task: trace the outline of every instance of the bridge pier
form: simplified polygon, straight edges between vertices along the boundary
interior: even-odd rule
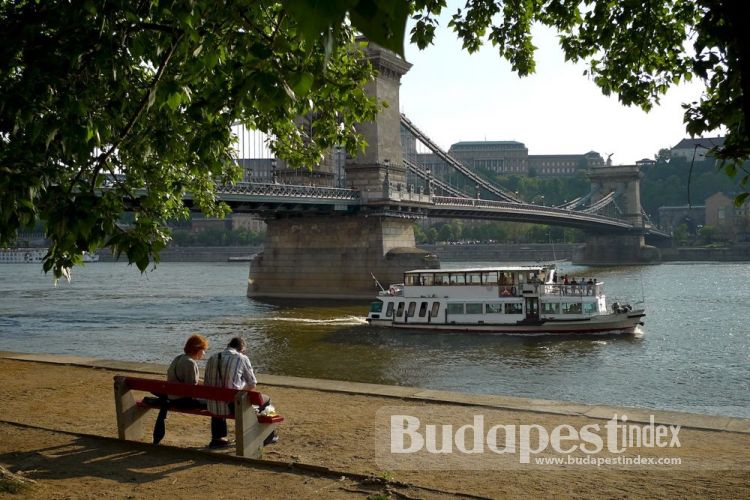
[[[381,102],[386,101],[388,106],[383,108],[372,123],[360,124],[356,128],[367,140],[368,146],[364,153],[348,159],[345,168],[348,188],[358,190],[361,204],[358,212],[351,214],[305,216],[268,219],[264,250],[251,260],[247,294],[252,297],[372,299],[378,290],[373,274],[385,288],[392,283],[402,283],[405,270],[439,267],[438,257],[416,248],[413,228],[414,214],[401,209],[400,203],[406,199],[412,208],[428,202],[421,194],[411,193],[406,186],[406,169],[403,163],[400,129],[399,96],[400,77],[412,66],[394,54],[371,43],[365,53],[378,74],[367,87],[368,93]]]
[[[652,264],[659,263],[661,259],[660,249],[645,244],[643,235],[588,235],[587,240],[580,254],[573,259],[574,264],[597,266]]]
[[[385,286],[403,281],[403,272],[409,269],[437,267],[437,258],[428,252],[416,249],[411,220],[374,216],[320,216],[289,218],[269,220],[264,251],[254,257],[250,264],[247,294],[251,297],[354,299],[372,299],[378,290],[372,274]]]

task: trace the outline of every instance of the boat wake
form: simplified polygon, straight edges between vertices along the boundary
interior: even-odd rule
[[[273,317],[263,318],[264,320],[280,322],[297,323],[321,325],[329,325],[352,326],[367,324],[367,322],[364,317],[348,316],[343,318],[321,319],[300,318],[290,317]]]

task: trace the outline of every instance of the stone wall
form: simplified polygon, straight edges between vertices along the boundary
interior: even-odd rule
[[[262,251],[263,246],[227,246],[225,247],[170,247],[163,250],[160,255],[162,262],[226,262],[230,260],[248,259],[258,252]],[[105,262],[115,261],[109,249],[101,249],[96,252],[100,257],[100,261]],[[122,255],[119,260],[127,263],[127,256]]]
[[[264,251],[251,260],[248,284],[248,296],[257,297],[319,298],[354,299],[372,298],[377,290],[373,274],[383,286],[403,281],[403,271],[417,268],[436,267],[437,261],[425,251],[415,248],[412,221],[407,219],[373,216],[369,217],[359,216],[313,216],[269,220]]]

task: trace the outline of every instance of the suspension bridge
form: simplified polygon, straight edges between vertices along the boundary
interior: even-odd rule
[[[645,237],[668,239],[670,235],[653,226],[643,212],[640,203],[640,172],[637,166],[605,166],[590,168],[591,192],[560,206],[552,207],[525,202],[514,193],[484,178],[442,149],[408,118],[399,113],[398,90],[400,78],[411,65],[389,52],[372,45],[368,54],[379,74],[367,90],[379,100],[387,100],[390,105],[381,111],[375,121],[358,127],[369,145],[365,152],[344,162],[345,187],[332,187],[334,175],[331,165],[320,165],[304,186],[274,174],[271,183],[245,183],[221,187],[216,194],[237,213],[259,213],[268,225],[265,249],[251,261],[247,295],[268,297],[363,298],[372,296],[372,274],[382,282],[398,282],[404,270],[438,266],[437,258],[415,248],[413,224],[417,218],[432,217],[510,221],[573,227],[586,231],[589,236],[583,256],[584,262],[598,264],[624,264],[648,262],[658,259],[658,250],[645,245]],[[421,160],[427,151],[440,168],[428,168]]]

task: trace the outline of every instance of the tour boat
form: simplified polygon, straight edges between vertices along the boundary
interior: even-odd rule
[[[554,266],[534,266],[492,267],[452,269],[422,269],[405,272],[403,284],[391,285],[387,291],[383,287],[371,305],[367,320],[371,325],[420,330],[518,334],[591,334],[618,333],[633,334],[646,312],[626,304],[613,303],[611,309],[607,308],[603,284],[593,278],[559,276]]]

